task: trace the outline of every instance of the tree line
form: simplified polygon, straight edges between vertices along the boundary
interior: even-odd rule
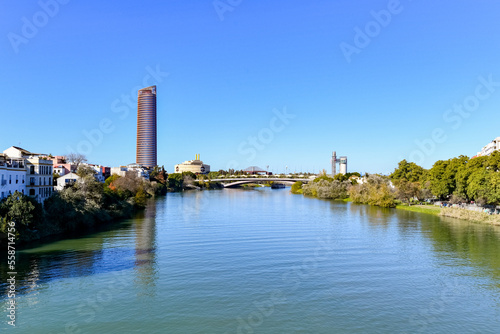
[[[81,177],[77,182],[66,185],[63,190],[56,192],[42,204],[37,202],[35,198],[16,192],[0,201],[0,243],[5,240],[9,222],[15,222],[17,243],[21,244],[39,240],[51,235],[74,233],[86,230],[99,225],[125,218],[131,217],[133,212],[146,206],[147,199],[164,193],[167,187],[162,170],[158,169],[148,181],[134,173],[128,173],[124,176],[112,175],[103,183],[98,182],[94,177],[95,170],[82,164],[76,172]]]
[[[358,183],[354,173],[333,178],[327,176],[325,172],[308,184],[296,183],[292,188],[292,192],[327,199],[344,199],[349,197],[353,202],[388,207],[393,207],[400,203],[410,204],[416,202],[420,202],[430,199],[445,201],[452,203],[468,203],[472,201],[480,205],[500,205],[500,152],[496,151],[490,155],[470,158],[462,155],[451,159],[436,161],[431,169],[426,169],[412,162],[402,160],[391,174],[387,176],[375,174],[365,176],[362,183]]]

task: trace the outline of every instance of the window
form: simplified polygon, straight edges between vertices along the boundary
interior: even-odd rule
[[[30,189],[29,192],[30,197],[31,196],[35,196],[35,189]]]
[[[2,193],[1,191],[1,198],[3,198],[5,196],[3,191]]]
[[[30,166],[30,174],[35,174],[35,167],[34,166]]]
[[[18,184],[19,180],[19,175],[16,175],[16,184]]]
[[[9,175],[9,184],[13,183],[12,182],[12,175]]]
[[[22,189],[22,193],[24,196],[24,189]]]
[[[25,181],[25,178],[23,174],[22,178],[22,182],[24,185]]]

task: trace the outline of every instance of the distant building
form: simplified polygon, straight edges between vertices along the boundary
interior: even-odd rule
[[[485,146],[484,146],[480,152],[478,152],[477,156],[487,156],[491,154],[491,153],[495,151],[500,150],[500,137],[497,137]]]
[[[75,173],[70,173],[63,176],[59,177],[56,181],[57,184],[55,188],[58,192],[59,191],[63,190],[65,186],[74,184],[81,178]]]
[[[249,167],[244,169],[243,171],[245,174],[252,175],[271,175],[272,173],[270,174],[265,170],[257,166],[251,166]]]
[[[186,161],[180,164],[175,165],[174,169],[175,173],[190,172],[191,172],[195,174],[208,174],[210,171],[210,165],[204,164],[203,165],[203,161],[200,160],[200,156],[201,155],[197,154],[194,160]]]
[[[136,157],[136,164],[153,169],[157,164],[157,107],[156,86],[152,86],[138,90],[137,132]]]
[[[39,202],[43,202],[47,198],[51,196],[53,191],[53,165],[52,161],[42,157],[38,156],[31,156],[26,159],[27,174],[28,182],[26,187],[28,195],[36,198]]]
[[[113,175],[118,175],[123,177],[127,175],[129,173],[133,173],[140,177],[145,178],[143,179],[149,180],[149,172],[148,168],[145,167],[137,164],[130,164],[126,166],[114,167],[110,167],[110,174]]]
[[[52,194],[53,190],[53,161],[46,155],[38,153],[33,153],[19,147],[13,146],[3,152],[4,160],[5,158],[7,162],[10,158],[11,164],[15,161],[18,166],[22,162],[22,168],[17,168],[17,174],[10,174],[9,179],[11,185],[15,177],[22,193],[34,197],[37,201],[42,202]],[[22,185],[22,182],[25,182],[25,189]],[[0,184],[3,183],[0,176]],[[8,172],[11,170],[4,169]],[[24,174],[24,180],[22,177]],[[12,189],[8,191],[12,192]]]
[[[104,183],[106,179],[110,176],[111,176],[111,168],[109,167],[105,167],[100,165],[90,164],[83,164],[88,166],[93,169],[94,169],[95,173],[95,175],[94,176],[96,180],[102,183]]]
[[[16,158],[8,157],[7,154],[0,154],[0,200],[8,196],[17,191],[24,194],[26,190],[26,170],[23,158]]]
[[[76,172],[76,164],[71,164],[67,163],[66,157],[62,156],[57,156],[49,158],[52,160],[54,173],[55,173],[61,176],[72,172]]]
[[[347,172],[347,156],[341,156],[337,159],[336,151],[333,151],[331,160],[332,170],[332,177],[334,177],[337,173],[336,165],[339,164],[339,173],[345,175]]]

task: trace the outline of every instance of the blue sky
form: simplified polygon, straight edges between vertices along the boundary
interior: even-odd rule
[[[81,150],[91,162],[114,166],[135,162],[136,109],[134,105],[138,88],[156,83],[158,91],[158,161],[171,172],[175,163],[191,159],[198,153],[214,170],[257,165],[275,172],[289,171],[330,169],[331,151],[348,156],[348,171],[389,173],[403,157],[429,168],[435,161],[464,154],[471,156],[499,135],[500,79],[500,3],[493,1],[409,1],[330,1],[239,1],[235,0],[107,1],[94,2],[70,0],[6,1],[0,3],[0,77],[1,149],[17,144],[29,150],[60,155]]]

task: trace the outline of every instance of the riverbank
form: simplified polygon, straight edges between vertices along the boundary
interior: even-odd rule
[[[430,214],[438,216],[441,215],[441,208],[436,206],[426,205],[414,205],[410,206],[406,205],[398,205],[397,204],[396,209],[398,209],[415,212],[424,213]]]
[[[484,212],[472,211],[464,209],[450,207],[441,208],[441,212],[440,216],[455,218],[467,220],[478,223],[487,223],[493,225],[500,225],[500,215],[495,214],[491,215]]]
[[[54,193],[42,203],[31,197],[17,192],[0,201],[0,246],[4,247],[9,237],[15,239],[16,247],[30,247],[32,243],[48,242],[54,239],[63,239],[69,236],[84,235],[92,232],[97,228],[121,221],[130,218],[137,212],[145,208],[148,199],[166,194],[166,185],[156,181],[145,180],[134,174],[128,174],[124,176],[113,175],[103,183],[98,182],[91,173],[85,174],[81,171],[81,176],[78,182],[67,186],[61,190]]]
[[[446,207],[442,207],[427,205],[415,205],[411,206],[403,205],[397,205],[396,208],[398,209],[415,212],[430,214],[437,216],[455,218],[477,223],[485,223],[493,225],[500,225],[500,215],[491,215],[487,213],[483,212],[474,211],[468,210],[462,208]]]

